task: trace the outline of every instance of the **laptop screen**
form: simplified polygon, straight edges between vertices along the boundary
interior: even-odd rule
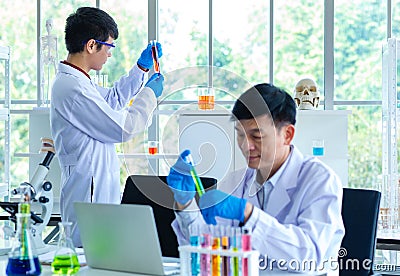
[[[104,269],[156,275],[164,275],[163,262],[152,209],[150,206],[130,204],[108,204],[75,202],[74,205],[76,212],[82,241],[87,263],[90,267]]]

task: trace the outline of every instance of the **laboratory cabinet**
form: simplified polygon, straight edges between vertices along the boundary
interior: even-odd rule
[[[217,110],[219,111],[189,111],[180,114],[179,121],[179,147],[180,151],[187,148],[191,150],[194,161],[197,165],[199,175],[203,176],[212,177],[221,180],[233,171],[246,166],[246,162],[236,142],[236,135],[234,127],[234,123],[230,118],[230,111]],[[323,141],[323,146],[324,154],[318,157],[335,171],[339,176],[343,182],[343,186],[347,186],[348,182],[348,147],[347,143],[348,139],[348,118],[352,111],[345,110],[298,110],[295,135],[293,142],[300,150],[304,154],[313,155],[313,141],[318,140]]]

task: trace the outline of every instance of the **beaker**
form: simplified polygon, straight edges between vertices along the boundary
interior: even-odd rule
[[[314,139],[316,140],[312,140],[312,152],[314,156],[323,156],[324,154],[324,140],[322,139]]]
[[[14,237],[12,248],[9,254],[8,262],[6,270],[7,275],[41,275],[41,266],[34,246],[33,241],[31,234],[30,223],[30,213],[17,213],[16,216],[17,230],[15,238]]]
[[[78,272],[80,266],[74,246],[72,240],[70,236],[70,232],[72,224],[72,222],[58,222],[59,230],[59,238],[56,251],[54,257],[52,264],[52,270],[53,274],[72,275]]]
[[[159,145],[158,141],[148,141],[148,153],[152,155],[157,154],[159,152],[158,147],[158,143]]]
[[[215,96],[214,89],[212,88],[199,88],[198,91],[198,108],[201,110],[212,110],[214,109],[215,101]]]

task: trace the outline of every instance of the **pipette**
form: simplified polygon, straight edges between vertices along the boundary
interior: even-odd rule
[[[152,49],[152,55],[153,59],[154,71],[156,73],[160,73],[160,68],[158,58],[158,53],[156,43],[156,41],[154,40],[151,41]]]
[[[191,169],[190,172],[192,177],[195,184],[196,189],[200,197],[201,196],[205,193],[205,192],[204,188],[200,179],[198,176],[196,171],[194,167],[194,162],[191,154],[188,154],[186,157],[186,161],[191,165]]]

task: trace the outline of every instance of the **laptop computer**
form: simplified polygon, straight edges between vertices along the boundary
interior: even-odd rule
[[[161,248],[162,254],[163,256],[179,258],[178,243],[175,232],[171,226],[171,224],[175,218],[175,214],[173,209],[174,201],[174,196],[166,181],[167,176],[145,175],[130,175],[126,180],[126,182],[121,202],[123,204],[133,204],[148,205],[152,207]],[[217,179],[206,177],[200,177],[202,184],[206,190],[212,189],[216,187]]]
[[[77,220],[87,263],[90,267],[94,268],[155,275],[175,275],[179,274],[179,260],[175,258],[168,258],[168,261],[162,258],[153,212],[151,206],[130,204],[109,204],[93,203],[75,202],[74,206],[77,216]]]

